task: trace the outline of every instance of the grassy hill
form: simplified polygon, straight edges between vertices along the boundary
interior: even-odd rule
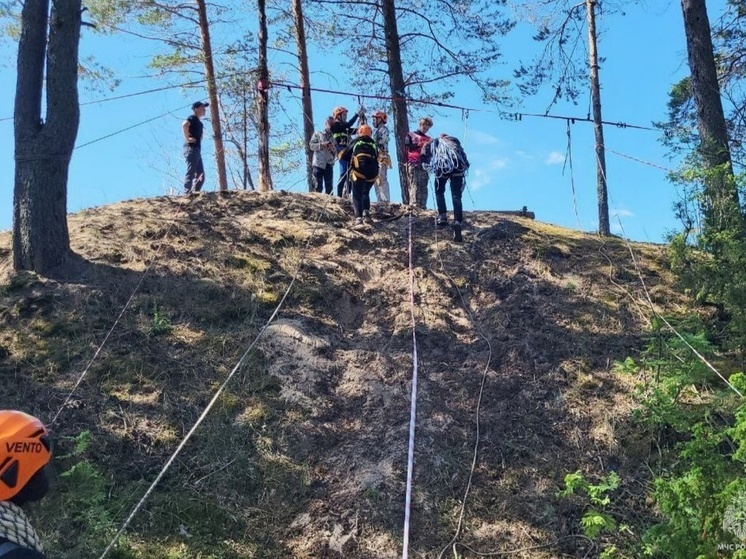
[[[97,558],[273,313],[295,277],[284,304],[212,410],[139,513],[111,558],[393,559],[401,555],[413,349],[409,295],[408,218],[399,205],[373,206],[374,226],[353,230],[349,203],[321,195],[233,193],[131,201],[84,211],[69,218],[71,242],[78,257],[52,279],[11,272],[10,233],[0,233],[0,406],[34,413],[52,424],[56,445],[54,494],[31,513],[54,558]],[[650,309],[626,243],[484,211],[466,214],[465,243],[455,244],[434,224],[433,212],[414,210],[413,245],[419,389],[410,557],[455,557],[451,543],[457,535],[459,558],[499,551],[523,558],[592,557],[599,551],[580,532],[581,501],[557,497],[565,474],[581,469],[592,480],[616,470],[623,479],[614,506],[631,525],[651,514],[643,499],[649,445],[630,428],[633,380],[613,372],[613,361],[636,355],[645,343]],[[655,305],[671,313],[682,300],[674,293],[662,246],[633,244],[634,255]],[[60,409],[85,370],[84,380]]]

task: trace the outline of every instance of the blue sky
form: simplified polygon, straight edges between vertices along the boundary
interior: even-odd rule
[[[593,125],[580,121],[570,126],[575,202],[573,198],[570,171],[565,163],[568,141],[566,121],[528,116],[519,121],[502,120],[493,107],[483,106],[475,89],[465,84],[455,87],[453,104],[487,111],[471,111],[465,120],[462,111],[443,109],[429,111],[435,122],[433,133],[447,132],[462,139],[472,164],[464,197],[464,210],[512,210],[527,206],[539,220],[589,232],[597,227],[596,174]],[[184,166],[181,154],[181,121],[188,115],[190,102],[205,97],[204,91],[176,89],[82,106],[78,143],[70,168],[68,211],[72,213],[88,207],[105,205],[124,199],[150,197],[179,191]],[[630,6],[625,16],[601,15],[599,52],[605,59],[600,69],[603,120],[645,126],[665,119],[667,94],[671,86],[688,72],[680,2],[672,0],[656,1],[654,7]],[[676,162],[667,159],[658,132],[605,126],[605,144],[610,151],[606,156],[612,231],[619,232],[618,215],[628,236],[639,241],[663,242],[666,233],[677,227],[671,207],[677,195],[663,168],[675,168]],[[146,67],[155,45],[129,36],[97,36],[86,30],[81,49],[83,55],[94,53],[101,61],[118,72],[123,84],[113,92],[81,90],[81,102],[162,87],[165,82],[142,76],[148,73]],[[0,231],[12,227],[13,143],[12,120],[0,121],[0,135],[4,138],[0,150]],[[507,77],[520,58],[525,61],[536,47],[531,41],[529,28],[521,26],[504,41],[505,65],[495,71]],[[0,95],[9,101],[0,117],[12,117],[12,101],[15,94],[15,45],[7,41],[0,45],[3,63],[0,75]],[[344,74],[345,59],[325,57],[311,55],[312,85],[321,88],[344,89],[344,83],[329,80],[329,73]],[[354,92],[349,96],[321,93],[314,94],[314,111],[317,127],[334,106],[343,104],[354,110],[358,102]],[[586,117],[589,109],[589,94],[584,95],[577,106],[559,103],[550,114]],[[518,110],[525,113],[543,113],[551,97],[548,93],[524,100]],[[207,168],[206,191],[215,189],[214,154],[209,140],[202,149]],[[275,182],[275,187],[302,192],[306,190],[305,178],[299,174]],[[282,89],[283,105],[288,117],[299,120],[299,104]],[[86,147],[81,145],[151,118],[155,120]],[[719,15],[725,0],[708,2],[711,21]],[[390,173],[393,202],[400,199],[397,173]],[[435,208],[431,193],[428,207]],[[371,112],[379,107],[365,104]]]

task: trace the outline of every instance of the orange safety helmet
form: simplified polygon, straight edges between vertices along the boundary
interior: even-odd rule
[[[41,470],[51,459],[51,448],[48,430],[40,420],[23,412],[10,410],[0,410],[0,501],[10,500],[20,492],[37,472]]]
[[[363,135],[367,136],[371,136],[372,134],[372,130],[370,126],[366,124],[364,124],[359,126],[357,131],[358,135],[363,136]]]
[[[334,108],[332,115],[335,118],[341,114],[346,113],[348,113],[348,111],[345,107],[341,106]]]
[[[387,121],[387,114],[382,111],[378,111],[373,114],[373,118],[378,118],[383,121],[382,122],[386,123]]]

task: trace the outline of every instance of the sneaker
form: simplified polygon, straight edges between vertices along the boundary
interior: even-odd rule
[[[437,225],[441,227],[447,226],[448,223],[446,214],[439,214],[438,218],[437,219]]]
[[[454,223],[453,227],[454,239],[455,242],[461,242],[463,241],[462,234],[462,228],[460,223]]]
[[[370,216],[370,211],[368,210],[363,210],[362,214],[363,218],[369,218]]]
[[[355,220],[355,225],[362,225],[363,223],[363,218],[361,217],[357,217]]]

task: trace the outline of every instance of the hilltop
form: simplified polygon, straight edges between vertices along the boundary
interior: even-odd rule
[[[280,312],[131,526],[114,557],[314,559],[393,559],[401,555],[413,349],[409,292],[408,217],[400,205],[373,206],[374,226],[353,230],[349,203],[319,194],[230,192],[128,201],[68,216],[72,246],[79,257],[52,279],[10,272],[10,233],[0,233],[0,400],[51,421],[84,371],[85,378],[52,426],[57,446],[55,495],[31,512],[55,558],[98,556],[267,321],[294,280]],[[649,306],[627,243],[490,212],[466,212],[465,243],[455,244],[434,223],[432,211],[415,210],[412,223],[419,389],[410,557],[436,558],[455,536],[472,467],[479,418],[479,448],[458,541],[479,552],[522,550],[511,558],[592,557],[598,553],[580,533],[581,504],[556,497],[565,474],[581,469],[591,480],[614,470],[623,478],[617,507],[631,523],[652,514],[643,500],[649,444],[630,427],[633,381],[612,371],[614,361],[637,355],[647,341]],[[684,299],[674,292],[663,246],[634,243],[632,250],[650,295],[658,308],[674,312]],[[463,558],[478,556],[459,546]]]

